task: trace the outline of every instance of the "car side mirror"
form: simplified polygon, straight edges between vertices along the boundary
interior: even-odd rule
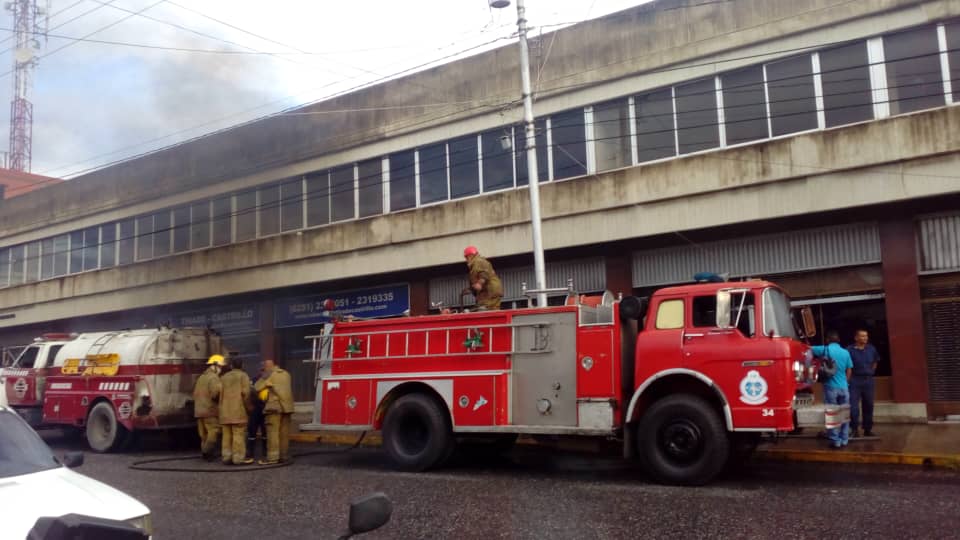
[[[76,468],[82,466],[84,462],[84,454],[81,452],[66,452],[61,461],[62,464],[68,468]]]
[[[716,297],[716,328],[727,329],[732,328],[731,323],[731,292],[728,290],[722,290],[717,292]]]
[[[349,534],[341,538],[345,538],[372,531],[381,527],[389,521],[393,510],[393,505],[389,498],[383,492],[375,492],[354,500],[350,503],[349,520]]]
[[[812,310],[808,305],[801,308],[801,315],[803,323],[805,337],[812,338],[816,336],[816,326],[813,315]]]

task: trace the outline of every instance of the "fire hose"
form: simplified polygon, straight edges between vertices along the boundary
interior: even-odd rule
[[[176,456],[172,457],[157,458],[135,461],[127,467],[132,470],[170,472],[210,473],[233,473],[268,470],[285,467],[293,464],[293,460],[266,465],[254,466],[236,466],[225,468],[179,467],[167,467],[152,465],[158,463],[183,461],[204,460],[198,456]],[[317,450],[302,452],[292,455],[293,458],[306,457],[316,455],[346,453],[359,447],[366,434],[365,430],[351,446],[344,448]]]

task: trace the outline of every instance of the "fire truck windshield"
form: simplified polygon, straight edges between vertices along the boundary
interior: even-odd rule
[[[785,337],[793,339],[799,339],[792,318],[790,299],[783,291],[773,288],[764,289],[763,298],[764,330],[765,334],[777,337]]]
[[[39,347],[35,346],[31,346],[24,349],[23,351],[14,363],[12,367],[29,368],[33,368],[35,364],[39,351]]]
[[[39,472],[61,466],[49,448],[37,434],[20,418],[12,411],[0,407],[0,478],[4,478]]]

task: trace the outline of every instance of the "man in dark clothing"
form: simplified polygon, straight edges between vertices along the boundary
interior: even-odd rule
[[[853,437],[859,436],[860,414],[860,408],[862,404],[864,436],[875,436],[873,429],[873,416],[875,392],[874,376],[879,360],[879,355],[875,347],[869,343],[869,333],[863,329],[858,329],[855,334],[855,343],[848,348],[853,364],[852,377],[850,384],[851,421],[851,432]]]
[[[263,458],[266,454],[266,434],[263,409],[265,404],[256,394],[256,392],[251,392],[252,410],[248,421],[247,430],[247,457],[251,459],[255,459],[256,447],[256,442],[258,438],[262,441],[261,447]],[[251,383],[255,385],[263,376],[264,370],[262,363],[256,377]]]

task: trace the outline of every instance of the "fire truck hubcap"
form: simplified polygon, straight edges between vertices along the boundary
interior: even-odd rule
[[[702,452],[703,440],[700,429],[694,422],[686,419],[678,419],[670,422],[663,428],[660,438],[660,445],[666,456],[676,461],[683,462],[691,462],[698,458]]]

